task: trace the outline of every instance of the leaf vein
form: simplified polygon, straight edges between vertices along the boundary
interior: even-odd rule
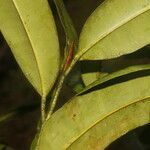
[[[148,97],[147,98],[138,100],[138,101],[133,102],[118,109],[112,112],[105,116],[101,119],[97,121],[91,126],[83,132],[73,141],[65,147],[66,150],[74,143],[81,137],[88,132],[88,131],[99,123],[101,122],[112,115],[126,108],[127,107],[131,106],[132,105],[146,100],[150,101],[150,99],[147,99],[150,98],[150,97]]]
[[[107,32],[106,32],[100,36],[100,38],[89,45],[90,46],[80,51],[78,54],[79,60],[81,56],[82,58],[83,54],[84,54],[97,44],[99,42],[105,38],[118,29],[124,25],[128,23],[134,19],[145,13],[150,10],[150,5],[146,6],[148,7],[145,7],[141,10],[137,12],[131,16],[130,16],[124,20],[120,22],[114,26]]]
[[[42,97],[43,95],[43,86],[42,82],[43,84],[42,79],[40,69],[38,60],[37,59],[36,53],[34,49],[34,45],[33,44],[30,36],[26,28],[26,26],[23,20],[19,11],[19,8],[18,8],[16,3],[15,0],[12,0],[13,3],[15,8],[16,8],[16,10],[18,13],[18,15],[23,25],[25,31],[28,37],[29,43],[30,43],[34,58],[35,58],[36,66],[37,64],[37,69],[39,76],[40,81],[40,85],[42,92]]]

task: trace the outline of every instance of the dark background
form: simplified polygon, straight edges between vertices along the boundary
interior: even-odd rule
[[[1,123],[0,121],[0,143],[6,144],[12,147],[16,150],[28,150],[36,132],[36,128],[38,120],[40,113],[39,108],[40,110],[39,103],[40,103],[39,96],[25,78],[17,64],[9,48],[2,35],[0,35],[0,116],[1,116],[21,106],[23,108],[19,110],[20,113],[13,118],[8,121]],[[150,150],[150,125],[147,125],[134,130],[112,143],[106,150]],[[66,0],[65,2],[68,12],[69,10],[70,15],[73,19],[76,28],[79,34],[87,18],[91,13],[103,0]],[[102,66],[104,71],[111,72],[123,68],[130,65],[139,64],[145,64],[150,63],[150,47],[147,46],[133,54],[123,56],[119,58],[106,61],[102,61]],[[57,15],[53,2],[49,1],[53,11],[54,17],[55,17],[61,44],[61,48],[62,50],[65,42],[64,34]],[[64,90],[61,95],[66,100],[70,94],[70,87],[65,86]]]

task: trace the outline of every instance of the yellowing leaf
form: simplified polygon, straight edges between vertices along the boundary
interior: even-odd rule
[[[59,64],[59,47],[57,34],[56,29],[51,10],[49,8],[48,2],[45,0],[0,0],[0,29],[5,38],[9,45],[16,59],[22,70],[27,78],[38,92],[42,95],[46,96],[53,84],[57,75]]]
[[[150,0],[124,0],[126,1],[120,0],[105,0],[103,4],[98,7],[88,19],[83,28],[83,30],[80,37],[79,44],[79,48],[78,55],[81,56],[83,55],[82,59],[92,60],[103,59],[108,59],[117,57],[126,54],[131,53],[137,50],[150,43]]]

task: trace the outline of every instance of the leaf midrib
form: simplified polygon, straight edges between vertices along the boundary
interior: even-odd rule
[[[132,20],[145,13],[148,11],[149,11],[150,7],[150,5],[148,5],[148,6],[142,9],[131,16],[127,18],[115,26],[108,31],[110,32],[107,32],[99,37],[101,38],[91,44],[89,47],[84,49],[77,54],[78,59],[79,58],[85,53],[97,44],[97,43],[105,38],[110,35],[110,34],[124,25],[128,23]],[[68,145],[64,147],[66,148],[64,149],[67,149],[74,143],[82,136],[92,128],[99,123],[115,113],[129,106],[137,103],[146,99],[150,98],[150,97],[147,97],[147,98],[131,103],[120,108],[110,113],[102,118],[101,120],[97,121],[91,126],[83,132],[73,141]]]
[[[123,22],[120,22],[114,26],[107,32],[106,32],[100,36],[100,38],[94,42],[89,45],[90,46],[82,50],[78,53],[78,57],[80,57],[88,51],[98,43],[105,38],[115,31],[120,28],[124,25],[128,23],[134,19],[147,12],[147,10],[148,12],[150,8],[150,4],[146,7],[145,7],[131,16],[130,16],[122,21]]]
[[[22,24],[23,24],[23,29],[24,27],[25,32],[27,35],[29,42],[30,43],[34,58],[36,63],[37,69],[39,75],[40,83],[40,88],[42,92],[42,97],[43,95],[43,85],[42,82],[43,84],[40,70],[38,59],[37,61],[37,56],[35,51],[34,50],[34,43],[33,45],[32,40],[29,33],[28,34],[28,29],[27,31],[26,26],[21,16],[21,14],[18,7],[17,6],[16,2],[14,1],[16,0],[12,0],[13,4],[15,8],[18,13],[18,15],[20,19]]]
[[[149,97],[150,98],[150,96],[148,97],[143,99],[141,99],[139,100],[128,104],[112,112],[102,118],[94,123],[93,125],[88,128],[78,136],[75,140],[71,142],[66,146],[65,145],[65,150],[66,150],[74,143],[81,137],[88,132],[88,131],[101,122],[112,115],[124,109],[125,109],[125,108],[140,102],[145,101],[150,101]]]

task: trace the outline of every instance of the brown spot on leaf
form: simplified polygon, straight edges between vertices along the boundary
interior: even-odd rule
[[[73,121],[75,121],[76,115],[77,114],[73,114],[72,117]]]

